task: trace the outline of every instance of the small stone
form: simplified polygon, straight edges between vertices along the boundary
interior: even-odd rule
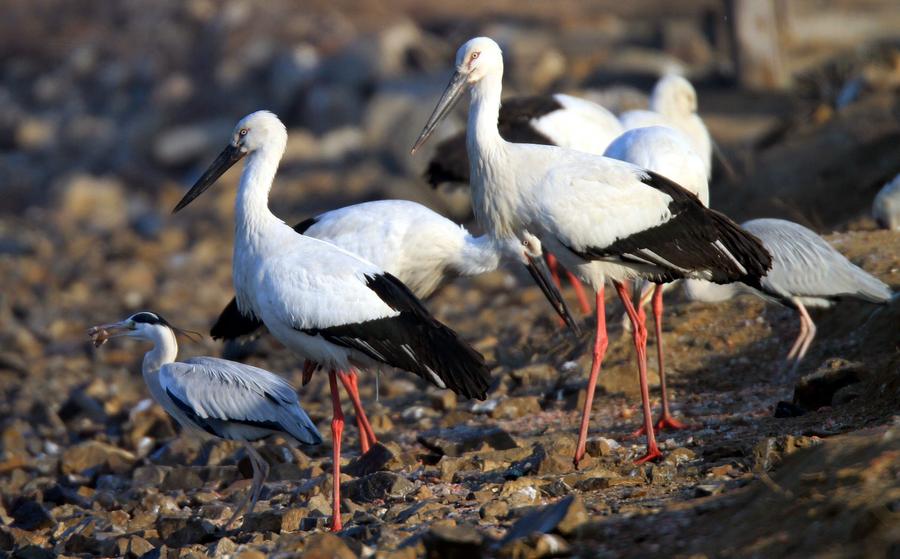
[[[504,483],[500,493],[500,497],[506,500],[511,507],[528,506],[536,504],[540,498],[540,491],[536,484],[534,479],[527,477],[521,477],[521,478]]]
[[[787,401],[779,401],[776,405],[773,416],[779,418],[799,417],[805,414],[807,410],[800,406]]]
[[[505,500],[492,500],[484,504],[479,510],[479,514],[482,519],[490,521],[501,519],[507,516],[510,510],[509,503]]]
[[[793,403],[809,410],[815,410],[832,404],[834,394],[843,387],[860,382],[863,378],[864,366],[860,363],[849,362],[838,358],[828,360],[822,367],[813,373],[802,377],[795,387],[793,399]]]
[[[202,488],[204,484],[196,468],[184,467],[171,469],[167,472],[162,483],[159,486],[162,491],[187,491],[196,490]]]
[[[356,559],[356,555],[341,538],[334,534],[327,532],[313,535],[306,541],[302,555],[304,559]]]
[[[689,449],[684,447],[678,447],[669,452],[664,459],[665,462],[670,464],[677,465],[695,460],[696,458],[696,453]]]
[[[276,532],[276,533],[297,531],[303,519],[306,515],[306,510],[302,508],[291,508],[287,509],[273,509],[245,514],[241,530],[251,532]]]
[[[704,497],[716,495],[720,493],[724,490],[724,486],[717,484],[704,484],[698,485],[694,488],[694,497]]]
[[[122,474],[130,471],[136,461],[136,457],[132,453],[111,445],[94,440],[90,440],[67,449],[63,454],[61,467],[64,474],[78,474],[93,468],[100,468],[105,471],[117,474]]]
[[[431,401],[432,406],[435,410],[444,412],[452,410],[456,408],[457,402],[456,394],[449,390],[441,390],[439,393],[432,396]]]
[[[519,447],[514,439],[505,431],[498,427],[488,428],[482,426],[460,425],[452,428],[428,431],[420,434],[417,439],[422,445],[439,454],[451,456],[459,456],[464,453],[475,450],[479,450],[484,446],[497,450],[505,450]]]
[[[588,439],[586,443],[586,452],[592,456],[598,457],[601,456],[612,456],[620,446],[618,442],[612,439],[600,437],[601,438],[596,438]]]
[[[367,476],[341,484],[341,491],[356,503],[364,503],[379,500],[402,498],[416,489],[415,485],[406,478],[392,472],[376,472]]]
[[[652,485],[666,485],[670,484],[674,481],[677,474],[676,468],[670,464],[662,463],[660,464],[652,464],[650,471],[650,477]]]
[[[501,400],[491,413],[491,417],[495,419],[515,419],[542,412],[539,399],[535,396],[527,396],[525,397],[517,397]]]
[[[483,557],[482,546],[485,538],[474,527],[465,525],[458,526],[452,525],[436,524],[422,537],[427,557],[448,558]]]
[[[153,545],[141,536],[133,535],[128,538],[128,543],[127,552],[136,557],[140,557],[154,549]]]
[[[67,181],[63,188],[61,199],[61,211],[66,218],[88,225],[93,230],[105,231],[118,230],[127,226],[128,213],[125,190],[122,184],[115,179],[85,175],[75,175]]]
[[[209,521],[195,517],[171,517],[160,517],[157,521],[156,525],[160,538],[168,545],[174,547],[180,547],[198,543],[202,543],[214,534],[215,528]]]
[[[350,475],[357,477],[362,477],[384,469],[395,458],[395,454],[382,443],[376,443],[366,453],[351,461],[346,467],[342,467],[342,471]]]
[[[581,499],[575,495],[569,495],[556,503],[533,511],[520,518],[509,530],[504,538],[499,542],[499,546],[504,546],[516,540],[528,537],[535,533],[549,533],[556,530],[565,535],[571,535],[589,519],[587,511]]]
[[[222,537],[207,548],[207,555],[211,557],[223,557],[234,552],[237,546],[232,540],[226,537]]]
[[[21,498],[13,502],[10,508],[10,513],[13,519],[12,526],[23,530],[34,531],[52,527],[57,523],[47,510],[39,503],[33,499]]]

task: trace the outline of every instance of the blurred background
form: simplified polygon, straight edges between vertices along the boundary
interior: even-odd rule
[[[486,34],[499,42],[505,53],[504,95],[567,92],[597,101],[614,111],[645,107],[652,84],[665,72],[682,72],[698,89],[699,111],[735,173],[715,167],[710,204],[740,221],[754,217],[786,217],[825,233],[876,228],[869,214],[874,194],[900,170],[900,3],[896,0],[504,0],[465,3],[430,0],[120,0],[3,0],[0,10],[0,376],[4,489],[15,494],[37,476],[56,474],[62,448],[83,440],[106,441],[142,456],[140,433],[128,412],[145,396],[137,370],[141,353],[133,343],[93,350],[84,334],[89,325],[120,319],[141,308],[159,311],[177,325],[205,333],[231,295],[232,205],[240,165],[183,213],[170,215],[174,204],[224,146],[236,121],[253,110],[270,109],[288,125],[290,138],[271,198],[271,209],[289,223],[347,204],[388,197],[417,200],[462,223],[470,220],[468,191],[448,184],[434,190],[421,178],[436,140],[412,158],[408,151],[448,80],[455,51],[467,38]],[[547,394],[561,392],[556,379],[565,372],[572,411],[585,375],[571,360],[582,358],[586,337],[576,344],[560,335],[535,289],[510,290],[528,279],[500,272],[447,287],[428,307],[499,364],[500,394],[512,383],[546,382]],[[742,330],[728,340],[692,341],[715,330],[702,321],[686,326],[678,345],[697,354],[680,362],[706,364],[712,347],[717,363],[740,368],[728,377],[765,387],[767,377],[752,364],[762,353],[775,364],[796,325],[788,312],[774,311],[775,336],[763,321],[727,322]],[[840,245],[856,262],[894,286],[900,284],[896,248],[874,237]],[[634,390],[628,346],[611,348],[610,364],[624,375],[610,390]],[[319,377],[305,391],[303,402],[324,428],[329,408]],[[897,372],[896,332],[887,327],[878,346],[883,370]],[[296,372],[300,363],[283,351],[250,361],[283,372]],[[417,430],[457,403],[434,399],[423,419],[408,419]],[[396,375],[381,393],[419,395],[418,387]],[[221,354],[221,346],[208,339],[185,347],[183,355]],[[464,129],[465,102],[436,139]],[[424,402],[413,396],[381,414],[400,422],[400,411]],[[739,316],[760,315],[763,303],[736,303]],[[861,424],[891,416],[888,405],[871,413]],[[849,339],[851,327],[836,318],[830,326]],[[755,336],[749,357],[729,358],[752,343],[740,335]],[[760,410],[783,397],[765,393]]]

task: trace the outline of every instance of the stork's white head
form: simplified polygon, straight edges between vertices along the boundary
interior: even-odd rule
[[[279,157],[283,154],[287,141],[287,132],[284,125],[275,114],[264,110],[249,114],[240,120],[233,131],[231,141],[175,207],[173,213],[178,212],[215,183],[217,179],[236,163],[245,156],[256,151],[267,150],[271,153],[276,153]]]
[[[241,119],[235,127],[232,136],[231,145],[238,149],[245,154],[264,148],[276,148],[283,151],[287,141],[287,134],[286,127],[274,113],[266,110],[261,110],[250,114]]]
[[[663,77],[657,82],[651,96],[650,105],[653,110],[670,117],[683,117],[697,112],[698,105],[697,94],[693,86],[686,78],[674,74],[670,74]]]
[[[498,44],[493,40],[487,37],[477,37],[466,42],[457,51],[455,63],[457,73],[465,76],[468,83],[473,85],[487,75],[498,71],[502,72],[503,66],[502,52]]]
[[[463,44],[457,52],[455,63],[455,71],[448,85],[413,147],[411,153],[415,152],[431,135],[462,97],[462,93],[467,85],[473,87],[487,76],[502,77],[503,67],[502,51],[497,43],[488,37],[476,37]]]

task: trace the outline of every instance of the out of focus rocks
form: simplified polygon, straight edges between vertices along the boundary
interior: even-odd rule
[[[54,526],[56,522],[47,510],[39,503],[33,499],[21,498],[12,503],[10,512],[13,520],[12,527],[30,531],[40,530]]]
[[[830,406],[836,392],[845,387],[860,382],[863,378],[864,368],[863,364],[851,362],[842,359],[837,358],[829,360],[813,373],[802,377],[795,387],[794,392],[793,403],[809,410],[815,410],[825,406]]]
[[[346,466],[341,471],[356,477],[366,476],[381,470],[385,469],[390,462],[396,459],[395,453],[382,443],[378,442],[370,448],[368,452],[354,459]]]
[[[379,471],[360,478],[342,484],[341,492],[357,503],[363,503],[394,498],[402,498],[416,489],[415,485],[407,479],[395,473]]]
[[[74,175],[67,180],[62,187],[60,211],[65,218],[84,225],[89,228],[96,231],[107,231],[120,229],[126,227],[128,218],[126,197],[123,187],[119,181],[111,178],[86,175]]]
[[[479,557],[483,556],[483,549],[484,537],[475,527],[467,525],[444,525],[440,524],[434,526],[424,535],[423,540],[426,551],[426,556],[444,559],[461,559]]]
[[[114,446],[94,440],[90,440],[67,449],[63,454],[61,465],[64,474],[71,474],[80,473],[93,468],[98,468],[118,474],[126,473],[130,471],[136,459],[132,453]]]
[[[202,543],[211,538],[215,531],[215,527],[208,521],[197,517],[175,516],[163,516],[156,521],[156,528],[160,538],[168,545],[174,547],[180,547],[197,543]]]
[[[306,515],[306,510],[302,508],[292,508],[286,509],[268,510],[250,513],[244,516],[242,530],[250,532],[276,532],[276,533],[297,531]]]
[[[514,419],[541,412],[541,408],[539,400],[536,396],[527,396],[525,397],[514,397],[501,400],[491,413],[491,417],[495,419]]]
[[[334,534],[327,532],[313,535],[305,542],[302,555],[303,559],[355,559],[356,555],[341,538]]]
[[[466,452],[486,447],[497,450],[504,450],[514,448],[518,446],[514,439],[505,431],[497,427],[489,428],[460,425],[455,427],[422,433],[418,437],[419,442],[428,448],[441,454],[451,456],[459,456]]]

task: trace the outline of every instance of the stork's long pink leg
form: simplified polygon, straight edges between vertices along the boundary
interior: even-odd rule
[[[576,293],[583,314],[589,315],[591,311],[588,299],[580,280],[570,271],[566,270],[566,274],[569,281]]]
[[[657,430],[673,429],[678,430],[687,428],[688,427],[671,416],[668,398],[664,362],[662,331],[663,295],[663,288],[662,284],[656,284],[654,288],[652,303],[652,308],[654,316],[655,331],[658,357],[658,371],[660,379],[660,385],[662,404],[662,414],[656,425]]]
[[[349,396],[354,407],[359,434],[362,453],[368,452],[369,448],[377,442],[374,432],[364,411],[358,389],[358,376],[356,372],[352,370],[349,373],[339,372],[337,374]]]
[[[639,376],[645,429],[647,438],[647,454],[635,461],[637,465],[663,456],[657,445],[653,428],[652,412],[650,406],[646,362],[646,347],[647,333],[645,323],[640,317],[631,300],[628,287],[620,282],[613,282],[625,308],[626,312],[631,320],[633,329],[632,333],[638,360]]]
[[[608,339],[606,329],[604,293],[604,288],[602,284],[596,294],[596,302],[597,322],[595,340],[593,351],[593,358],[582,415],[578,442],[573,460],[576,470],[584,456],[590,416],[598,375],[608,344]]]
[[[340,399],[337,383],[336,374],[334,370],[329,370],[329,380],[333,409],[333,418],[331,423],[333,447],[333,516],[331,528],[332,533],[342,530],[342,521],[340,513],[340,452],[342,435],[344,423],[344,416],[341,408]]]
[[[557,288],[561,290],[562,286],[558,271],[558,262],[555,256],[550,252],[545,253],[548,266],[550,270],[552,280],[557,287]]]

